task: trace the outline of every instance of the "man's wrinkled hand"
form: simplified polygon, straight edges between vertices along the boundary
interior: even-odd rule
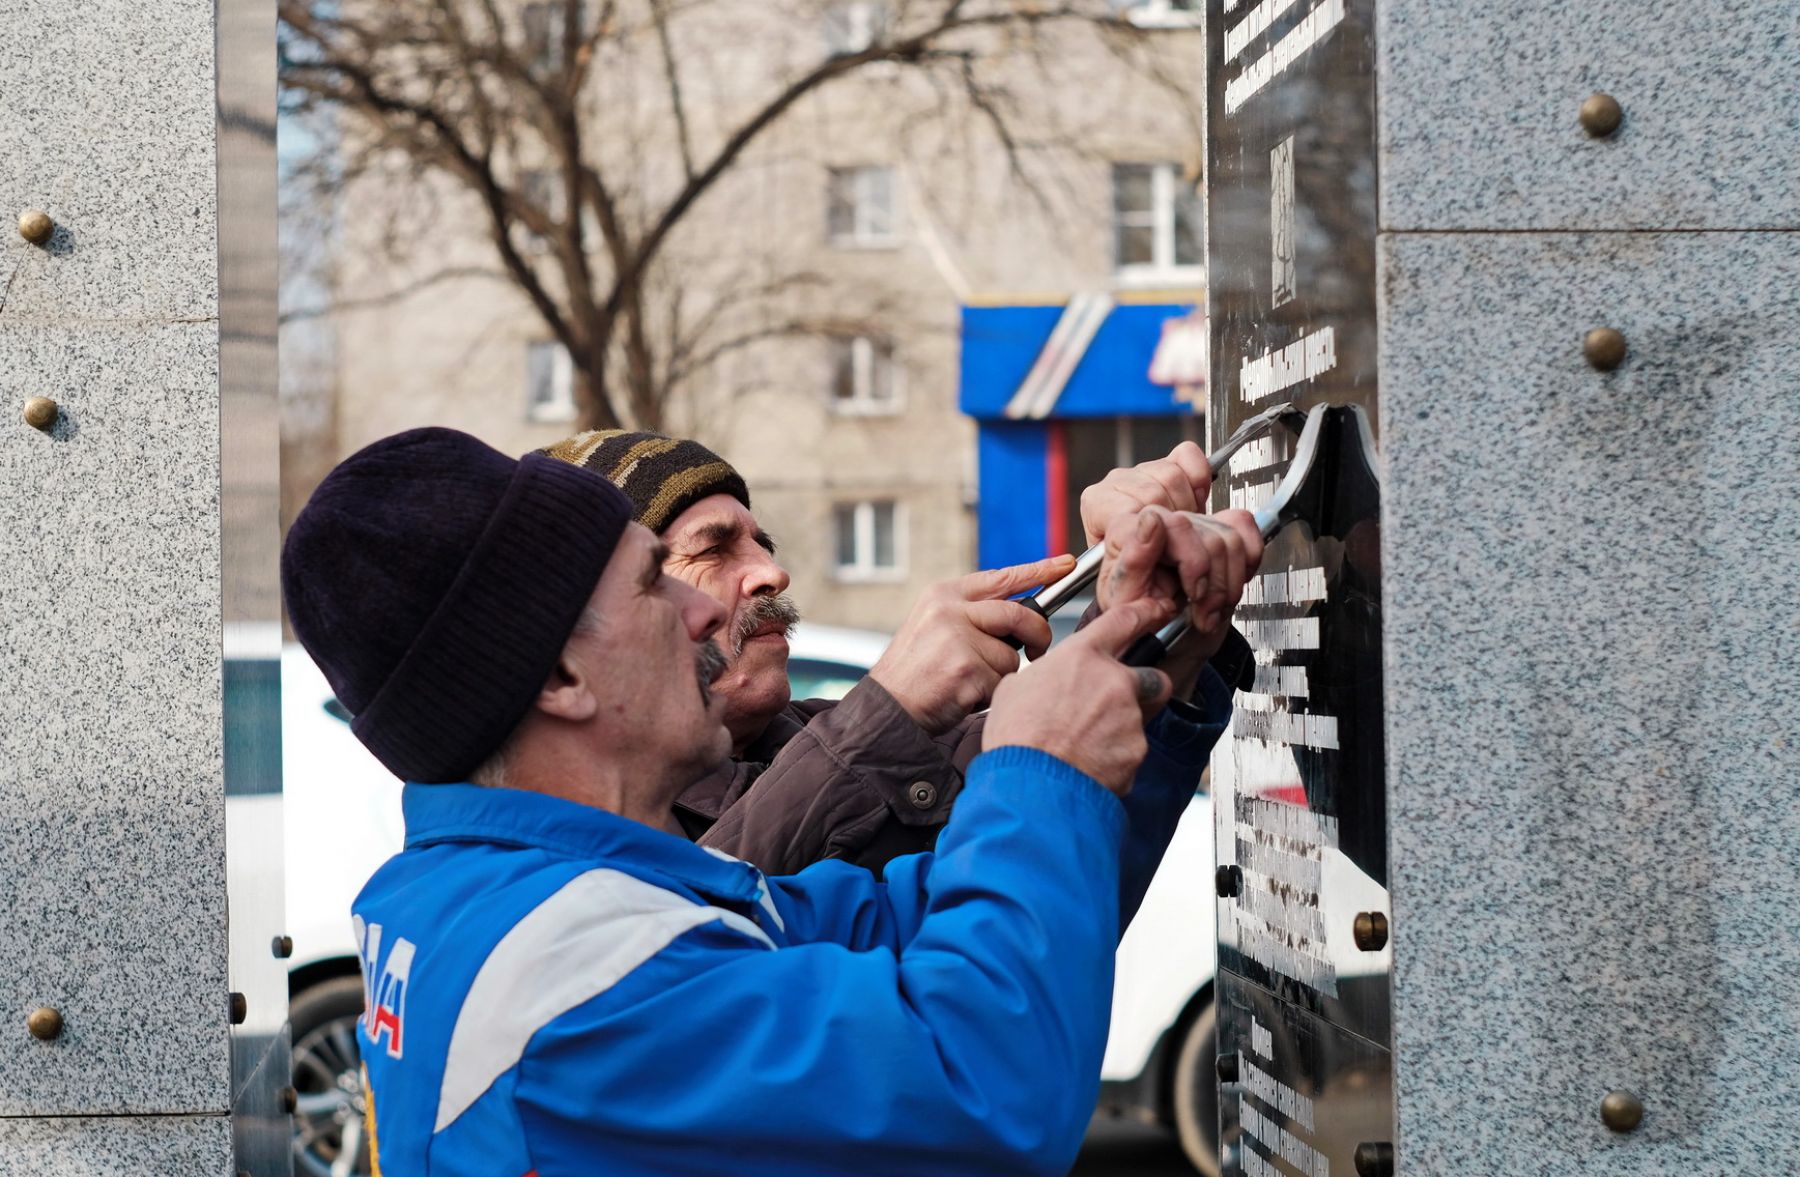
[[[1015,638],[1031,658],[1040,657],[1051,642],[1050,625],[1042,615],[1009,597],[1058,579],[1073,569],[1074,557],[1064,555],[1028,564],[982,572],[933,585],[923,594],[870,674],[928,735],[941,734],[987,704],[1001,679],[1019,669],[1019,652],[1005,640]]]
[[[1105,529],[1105,554],[1095,593],[1103,611],[1134,600],[1148,599],[1186,610],[1194,636],[1182,648],[1202,662],[1218,650],[1248,578],[1256,572],[1264,546],[1253,516],[1244,510],[1227,510],[1213,516],[1148,507],[1114,516]]]
[[[1213,479],[1206,453],[1193,441],[1182,441],[1167,457],[1113,470],[1100,482],[1085,488],[1080,497],[1081,517],[1089,546],[1101,541],[1111,520],[1119,515],[1152,506],[1180,512],[1204,512]]]
[[[1160,670],[1123,666],[1118,657],[1139,637],[1166,623],[1176,611],[1168,601],[1142,596],[1106,612],[1019,673],[998,684],[983,733],[984,751],[1011,745],[1039,749],[1082,771],[1119,796],[1125,795],[1147,750],[1144,722],[1167,704],[1171,680]]]

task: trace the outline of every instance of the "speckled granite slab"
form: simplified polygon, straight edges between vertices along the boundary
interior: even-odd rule
[[[0,1120],[0,1177],[227,1177],[234,1172],[230,1122],[222,1117],[76,1118],[26,1120]]]
[[[0,378],[13,388],[52,395],[65,409],[55,433],[44,435],[12,420],[0,441],[0,654],[0,911],[0,1115],[225,1110],[230,1102],[220,693],[216,326],[11,325],[0,315]],[[48,1045],[23,1034],[23,1016],[40,1004],[60,1008],[68,1028]]]
[[[218,1113],[208,1120],[0,1120],[0,1173],[228,1172],[230,1088],[220,689],[218,298],[213,0],[86,0],[78,4],[0,0],[0,160],[0,576],[0,1046],[0,1117]],[[11,227],[21,208],[45,208],[58,224],[47,246],[26,244]],[[59,1008],[67,1027],[57,1041],[42,1043],[24,1033],[25,1014],[41,1004]],[[63,417],[48,435],[21,423],[20,404],[35,394],[55,398]]]
[[[1574,4],[1553,0],[1476,4],[1461,0],[1382,0],[1379,9],[1382,223],[1383,229],[1800,229],[1800,183],[1795,182],[1794,161],[1800,157],[1800,7],[1791,0],[1643,0]],[[1624,108],[1624,123],[1611,139],[1592,140],[1577,122],[1580,105],[1594,91],[1610,92]]]
[[[1380,242],[1386,483],[1384,550],[1400,1172],[1418,1177],[1578,1174],[1618,1177],[1789,1172],[1800,1146],[1800,668],[1800,234],[1435,235],[1406,233]],[[1631,351],[1619,371],[1602,375],[1582,360],[1582,332],[1603,324],[1623,331]],[[1600,1100],[1613,1087],[1636,1091],[1647,1111],[1638,1132],[1617,1137],[1601,1125]],[[1465,160],[1474,184],[1484,165],[1474,153]]]
[[[211,320],[218,306],[213,10],[211,0],[84,0],[77,4],[35,0],[0,0],[0,79],[4,79],[4,116],[0,121],[0,249],[18,263],[4,307],[6,320]],[[57,221],[57,232],[44,247],[29,245],[13,230],[14,219],[23,208],[43,208]]]

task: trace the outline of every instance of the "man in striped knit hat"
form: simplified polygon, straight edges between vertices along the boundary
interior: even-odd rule
[[[980,716],[1001,679],[1020,664],[1010,637],[1036,659],[1052,640],[1046,619],[1009,597],[1059,578],[1073,566],[1068,555],[933,584],[912,609],[877,664],[841,701],[789,699],[787,636],[799,619],[773,540],[756,520],[745,480],[719,455],[697,442],[646,432],[603,430],[580,433],[541,452],[608,477],[632,501],[635,519],[659,535],[668,549],[667,572],[721,601],[729,615],[719,637],[730,664],[712,690],[725,701],[725,724],[733,740],[732,760],[691,786],[676,803],[677,818],[691,837],[779,875],[828,858],[844,858],[877,871],[896,856],[931,849],[962,784],[964,769],[981,750]],[[1084,497],[1084,517],[1153,505],[1191,512],[1204,503],[1210,473],[1203,453],[1190,444],[1168,459],[1115,473]],[[1212,650],[1196,648],[1166,666],[1180,700],[1170,708],[1194,756],[1193,779],[1229,713],[1230,690],[1204,662]]]

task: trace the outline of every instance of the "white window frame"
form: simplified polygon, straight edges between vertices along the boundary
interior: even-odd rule
[[[538,340],[527,343],[527,419],[535,423],[565,424],[575,421],[578,414],[573,395],[573,363],[567,350],[559,342]],[[548,398],[540,401],[535,380],[535,357],[541,353],[539,349],[548,349],[550,360]]]
[[[527,69],[541,76],[548,76],[557,72],[564,64],[561,60],[563,47],[561,18],[563,14],[563,4],[554,0],[533,0],[520,7],[521,34],[520,49]],[[543,43],[535,45],[532,25],[535,19],[543,19]],[[584,11],[577,18],[585,16]]]
[[[518,178],[520,201],[534,204],[552,222],[562,222],[566,216],[564,204],[564,180],[561,172],[553,168],[528,168],[520,171]],[[524,252],[535,255],[548,254],[552,248],[549,239],[521,222],[519,228],[523,236],[522,247]],[[534,187],[541,187],[542,192],[533,192]]]
[[[879,41],[885,34],[890,14],[885,0],[842,0],[827,9],[824,14],[824,39],[827,52],[832,56],[846,56],[862,52]]]
[[[1205,264],[1176,264],[1176,199],[1182,185],[1187,184],[1179,165],[1167,162],[1116,161],[1110,173],[1112,184],[1112,220],[1115,280],[1126,285],[1159,284],[1195,284],[1204,280]],[[1151,171],[1151,206],[1148,212],[1134,215],[1149,218],[1153,235],[1151,263],[1123,264],[1117,255],[1120,227],[1141,227],[1141,225],[1122,226],[1119,202],[1117,170],[1121,167],[1149,167]]]
[[[908,560],[908,521],[906,505],[898,498],[836,501],[832,504],[830,545],[833,579],[849,583],[894,583],[906,580]],[[874,565],[875,539],[875,507],[889,502],[893,508],[893,546],[895,563],[891,566]],[[856,561],[847,565],[839,562],[837,524],[838,510],[845,507],[852,508]]]
[[[895,168],[884,164],[829,168],[827,180],[826,209],[826,232],[829,243],[837,248],[858,249],[893,248],[899,244],[899,178]],[[864,187],[866,177],[884,173],[887,178],[887,224],[885,230],[874,228],[873,202]],[[836,232],[831,223],[831,206],[840,184],[847,182],[850,186],[853,225],[847,234]]]
[[[1120,5],[1124,10],[1125,18],[1134,25],[1143,28],[1197,28],[1202,25],[1204,17],[1204,5],[1196,4],[1193,8],[1185,9],[1177,7],[1173,0],[1126,0]]]
[[[904,400],[903,370],[893,341],[884,337],[859,334],[834,336],[831,340],[829,403],[833,412],[848,416],[880,416],[897,414],[902,411]],[[844,348],[849,350],[852,392],[849,398],[838,397],[836,387],[838,368]],[[875,392],[883,363],[888,389],[887,397],[876,396]]]

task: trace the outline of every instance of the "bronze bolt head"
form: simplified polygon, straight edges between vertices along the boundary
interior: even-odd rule
[[[1356,946],[1361,950],[1367,952],[1378,952],[1386,946],[1389,936],[1388,920],[1383,912],[1363,912],[1356,916],[1353,925],[1353,936]]]
[[[1644,1110],[1641,1100],[1632,1092],[1622,1089],[1609,1092],[1603,1099],[1601,1105],[1601,1118],[1606,1127],[1615,1133],[1626,1133],[1635,1130],[1642,1122]]]
[[[1590,365],[1598,371],[1612,371],[1618,368],[1626,357],[1628,349],[1625,337],[1618,330],[1608,327],[1589,330],[1583,337],[1583,352]]]
[[[1605,138],[1615,133],[1622,124],[1623,114],[1620,104],[1609,94],[1597,92],[1588,97],[1582,104],[1579,113],[1579,120],[1585,131],[1594,138]]]
[[[35,396],[26,400],[23,409],[23,419],[30,426],[41,431],[47,431],[53,428],[59,417],[59,407],[55,401],[47,397]]]
[[[54,230],[54,222],[44,211],[36,209],[27,209],[21,213],[18,219],[18,229],[22,238],[35,245],[41,245],[48,241]]]
[[[1353,1155],[1353,1164],[1358,1177],[1393,1177],[1395,1170],[1395,1152],[1391,1142],[1365,1142],[1357,1145]]]
[[[62,1016],[58,1010],[52,1007],[40,1007],[29,1014],[27,1020],[27,1029],[33,1037],[46,1042],[56,1039],[61,1033],[64,1025]]]

